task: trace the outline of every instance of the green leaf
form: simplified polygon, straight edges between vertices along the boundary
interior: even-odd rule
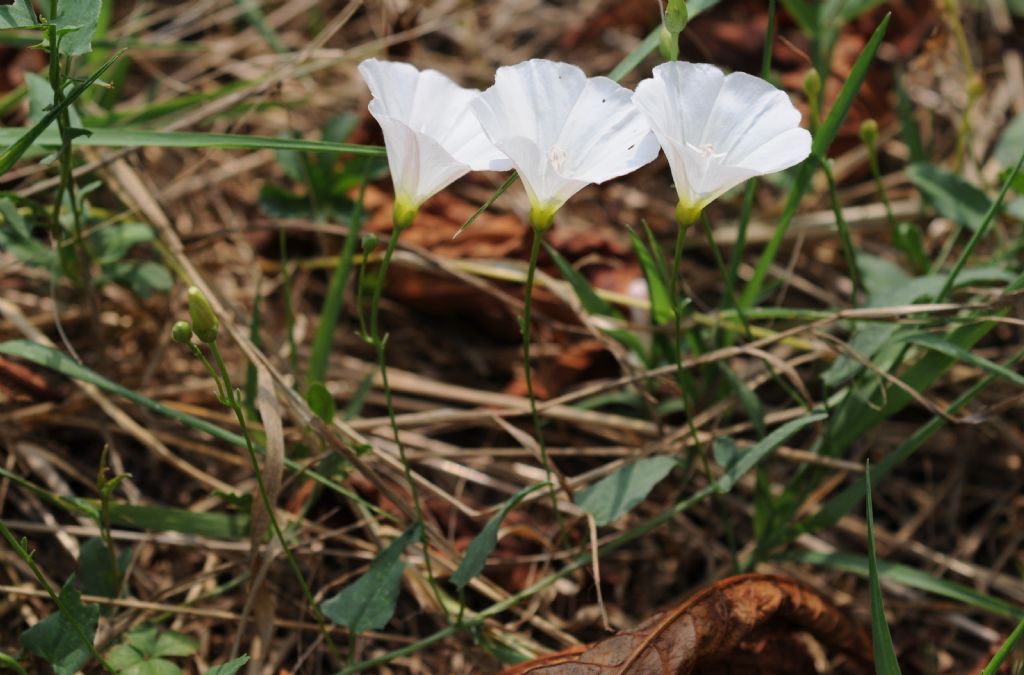
[[[835,138],[845,118],[853,104],[881,42],[892,15],[887,13],[855,62],[829,113],[818,129],[812,141],[812,152],[824,158],[830,145]]]
[[[48,107],[53,106],[53,88],[47,79],[34,73],[26,73],[26,83],[29,100],[29,122],[36,125],[45,115]],[[68,111],[71,125],[76,128],[82,126],[82,121],[77,111],[72,106]],[[70,83],[65,89],[65,95],[70,91]]]
[[[199,645],[197,639],[189,635],[184,634],[169,630],[166,630],[160,633],[153,648],[153,656],[174,657],[187,657],[196,653]]]
[[[981,675],[996,675],[1000,667],[1014,649],[1024,634],[1024,619],[1022,619],[997,652],[983,670]]]
[[[739,377],[733,371],[725,362],[720,362],[720,372],[722,372],[754,427],[756,433],[759,438],[765,436],[764,409],[762,403],[753,390]]]
[[[118,590],[112,577],[112,564],[110,552],[102,539],[98,537],[93,537],[86,541],[81,547],[78,565],[78,576],[80,580],[82,590],[85,594],[109,597],[116,597]],[[126,570],[131,558],[131,549],[126,547],[119,554],[118,567],[122,574]]]
[[[9,669],[14,671],[20,675],[28,675],[19,662],[12,657],[4,653],[0,652],[0,670]]]
[[[1013,167],[1024,152],[1024,113],[1018,113],[1003,129],[995,146],[994,155],[1005,167],[1009,168]]]
[[[818,8],[812,3],[807,0],[781,0],[783,6],[787,12],[794,20],[802,31],[812,36],[818,24]]]
[[[56,19],[53,23],[57,26],[58,33],[62,35],[59,40],[59,53],[68,56],[85,54],[92,51],[92,39],[95,32],[102,7],[102,0],[61,0],[58,5],[58,11]]]
[[[816,412],[791,421],[774,430],[751,448],[737,455],[718,482],[718,489],[723,492],[728,492],[742,476],[757,465],[762,459],[805,427],[828,418],[825,412]]]
[[[335,400],[322,382],[315,382],[310,385],[306,395],[307,402],[314,413],[322,420],[327,423],[333,423],[336,412]]]
[[[39,22],[33,9],[30,0],[14,0],[14,3],[9,5],[0,5],[0,30],[22,28],[29,28],[38,26]]]
[[[973,231],[977,231],[984,221],[992,202],[987,195],[952,172],[927,163],[916,163],[909,166],[906,171],[908,178],[932,204],[939,213],[955,223],[966,227]]]
[[[247,655],[242,655],[228,662],[213,667],[207,671],[206,675],[235,675],[251,658]]]
[[[490,519],[488,523],[472,541],[466,551],[461,564],[449,579],[459,589],[464,587],[483,570],[487,556],[492,553],[497,544],[497,536],[501,523],[507,515],[524,497],[542,487],[549,485],[548,483],[540,483],[523,488],[509,499],[498,513]]]
[[[869,574],[872,626],[872,638],[875,666],[877,675],[901,675],[901,673],[884,610],[883,600],[879,578],[875,546],[870,471],[870,462],[866,466],[866,475],[865,479]]]
[[[674,319],[673,305],[667,289],[659,273],[659,269],[650,251],[646,246],[631,229],[627,229],[629,235],[632,242],[648,286],[651,303],[652,317],[656,325],[663,325]]]
[[[1019,386],[1024,387],[1024,376],[1010,369],[991,361],[947,340],[944,336],[930,333],[916,333],[903,337],[904,341],[922,346],[956,360],[982,369],[1005,379]]]
[[[936,577],[922,570],[913,567],[881,561],[877,566],[880,579],[899,584],[942,597],[1000,616],[1019,621],[1024,618],[1024,609],[1017,605],[979,592],[972,587]],[[851,573],[866,577],[870,575],[869,562],[865,556],[841,553],[826,553],[808,550],[794,550],[777,557],[781,560],[800,562]]]
[[[664,479],[677,464],[676,458],[667,456],[654,456],[636,461],[627,465],[575,495],[575,502],[579,507],[593,516],[598,526],[605,526],[627,513],[642,501],[660,481]]]
[[[368,570],[356,581],[322,604],[322,610],[325,616],[335,623],[346,627],[356,634],[369,630],[378,630],[384,628],[393,616],[399,593],[405,565],[401,558],[406,547],[421,537],[421,524],[415,523],[400,537],[394,541],[371,562]]]
[[[38,123],[28,128],[0,129],[0,144],[12,143],[0,156],[0,175],[5,174],[44,133],[51,124],[63,111],[69,107],[120,57],[124,50],[116,53],[87,78],[74,87],[65,97],[60,105],[52,107]],[[54,145],[61,145],[59,134],[53,133]],[[87,141],[87,138],[79,140]],[[10,134],[4,132],[15,132]]]
[[[72,575],[61,589],[60,596],[61,602],[71,615],[71,620],[58,610],[21,634],[20,641],[24,648],[42,658],[52,665],[57,675],[72,675],[79,670],[90,660],[90,649],[82,640],[72,623],[76,623],[83,630],[90,641],[94,638],[100,611],[96,604],[83,605],[80,600],[80,593],[74,588],[74,575]]]
[[[135,222],[128,222],[99,228],[89,237],[90,251],[94,253],[96,261],[101,265],[122,260],[133,246],[153,241],[156,237],[154,230],[147,224]]]
[[[124,148],[147,147],[182,148],[200,149],[205,148],[251,150],[256,149],[295,150],[330,153],[344,153],[358,155],[385,156],[384,148],[380,146],[359,145],[312,140],[280,138],[240,134],[225,134],[185,131],[162,132],[139,129],[89,128],[90,135],[77,140],[76,145],[100,147],[119,147]],[[0,129],[0,145],[12,143],[34,128],[15,127]],[[57,130],[44,133],[40,130],[31,142],[46,147],[59,147],[61,143]],[[107,68],[106,64],[86,82],[90,84]],[[80,88],[80,84],[69,96]],[[50,120],[56,119],[55,113]]]
[[[177,665],[163,657],[187,657],[197,652],[199,642],[193,637],[172,631],[159,631],[156,626],[144,625],[134,629],[125,635],[123,641],[109,652],[107,657],[110,664],[120,675],[180,675],[181,671]]]
[[[568,281],[579,299],[584,309],[590,314],[616,317],[620,315],[609,303],[597,295],[585,277],[577,270],[554,248],[545,242],[544,246],[564,278]]]
[[[154,261],[123,261],[105,266],[103,277],[96,280],[101,281],[105,278],[113,279],[126,286],[139,298],[145,299],[156,293],[165,292],[169,290],[173,284],[173,277],[167,267]]]

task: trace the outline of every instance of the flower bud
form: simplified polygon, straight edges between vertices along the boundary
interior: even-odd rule
[[[362,250],[365,252],[373,251],[379,244],[379,238],[377,234],[373,233],[368,233],[363,236],[361,242]]]
[[[188,289],[188,307],[194,333],[199,340],[208,344],[215,342],[219,332],[219,322],[209,302],[198,288],[193,286]]]
[[[176,342],[183,345],[188,345],[191,343],[192,333],[192,326],[186,321],[178,321],[172,326],[171,333],[172,339]]]
[[[879,130],[878,125],[876,120],[872,118],[867,118],[861,124],[859,130],[859,138],[870,148],[874,148],[876,144]]]
[[[803,89],[806,97],[812,101],[816,101],[822,89],[822,82],[821,77],[817,70],[811,68],[806,72],[803,84]]]
[[[667,30],[677,35],[683,31],[688,22],[688,12],[685,0],[668,0],[664,20],[664,25]]]

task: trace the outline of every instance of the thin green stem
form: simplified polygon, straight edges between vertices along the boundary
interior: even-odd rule
[[[64,605],[63,601],[46,579],[41,570],[36,564],[32,556],[20,543],[6,525],[0,518],[0,533],[21,559],[29,566],[36,578],[56,605],[61,615],[71,626],[76,635],[87,647],[92,656],[100,663],[105,670],[111,673],[115,672],[98,651],[81,624],[73,613]]]
[[[420,540],[428,579],[440,610],[444,613],[446,621],[450,619],[433,572],[432,561],[429,549],[429,541],[418,490],[398,427],[391,388],[389,384],[386,360],[386,337],[381,339],[379,327],[379,306],[391,259],[396,248],[400,234],[404,227],[396,223],[386,248],[372,296],[370,314],[370,339],[375,347],[390,425],[403,467],[404,474],[410,491],[417,521],[420,525]]]
[[[690,411],[690,388],[687,383],[685,370],[682,364],[682,304],[680,296],[682,256],[685,236],[688,226],[678,225],[674,247],[672,267],[669,272],[670,278],[671,297],[674,319],[674,359],[676,366],[676,378],[680,393],[680,398],[688,427],[695,447],[706,465],[707,459]]]
[[[826,177],[829,189],[831,203],[840,237],[841,245],[853,286],[851,300],[852,306],[857,307],[857,291],[862,291],[863,287],[848,225],[843,215],[833,175],[828,160],[816,155]],[[893,226],[893,234],[895,237],[895,226]]]
[[[290,548],[276,516],[276,510],[270,499],[241,404],[232,385],[230,375],[216,342],[211,342],[209,346],[211,350],[226,392],[226,404],[235,412],[256,479],[258,491],[275,536],[278,540],[315,619],[326,643],[334,656],[340,660],[340,653],[330,636],[330,631],[312,593],[299,565]]]
[[[523,361],[524,375],[534,431],[541,455],[541,459],[549,487],[549,493],[554,513],[558,522],[563,539],[568,539],[568,531],[557,501],[557,490],[551,476],[556,473],[561,484],[561,474],[552,470],[552,464],[545,444],[540,416],[537,408],[532,376],[530,349],[532,337],[532,321],[533,291],[536,269],[543,238],[543,230],[532,226],[532,243],[524,291],[524,303],[521,330],[523,337]]]

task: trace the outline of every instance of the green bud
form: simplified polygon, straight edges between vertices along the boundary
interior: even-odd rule
[[[362,251],[367,252],[374,250],[379,244],[379,238],[377,234],[373,233],[368,233],[363,236],[361,241]]]
[[[703,207],[698,205],[688,204],[681,201],[677,204],[676,211],[676,215],[677,223],[685,229],[692,225],[700,217]]]
[[[877,121],[872,118],[867,118],[861,124],[859,130],[859,138],[870,148],[874,148],[877,141],[879,130]]]
[[[803,89],[808,100],[816,101],[821,92],[822,86],[822,82],[821,77],[817,70],[811,68],[806,72],[803,84]]]
[[[659,52],[666,61],[673,61],[678,59],[679,52],[678,37],[678,33],[673,33],[663,25],[660,30],[659,37]]]
[[[186,321],[178,321],[172,326],[171,333],[172,339],[176,342],[183,345],[187,345],[191,343],[192,333],[192,326]]]
[[[393,223],[396,231],[400,231],[411,225],[418,212],[418,208],[411,205],[400,199],[395,200],[393,210]]]
[[[677,35],[683,31],[688,22],[688,12],[685,0],[668,0],[666,11],[664,17],[664,27],[669,31]]]
[[[208,344],[215,342],[219,332],[219,322],[209,302],[198,288],[193,286],[188,289],[188,307],[194,333],[199,340]]]
[[[969,79],[967,83],[966,90],[970,101],[976,101],[981,96],[984,91],[984,81],[978,74],[974,74]]]

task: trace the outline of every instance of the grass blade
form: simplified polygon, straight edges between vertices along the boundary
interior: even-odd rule
[[[879,25],[855,62],[852,69],[828,115],[818,129],[812,143],[812,154],[824,157],[854,101],[883,38],[892,15],[888,13]],[[806,161],[801,165],[773,235],[758,261],[755,271],[740,300],[740,306],[745,309],[752,306],[759,295],[769,269],[776,256],[801,199],[809,184],[813,170],[812,163]]]
[[[4,140],[5,134],[0,136],[0,144],[10,143],[9,147],[0,155],[0,176],[8,172],[14,165],[53,122],[85,92],[126,50],[122,49],[116,53],[87,78],[78,84],[67,93],[59,105],[52,106],[40,120],[32,127],[25,129],[0,130],[4,132],[13,131],[11,135],[12,140]],[[52,145],[60,146],[61,142],[59,134],[55,128],[52,135],[55,141]],[[81,142],[86,137],[81,137],[75,142]]]
[[[373,156],[385,156],[384,147],[324,141],[236,134],[228,134],[187,131],[154,131],[139,129],[117,129],[93,128],[88,130],[91,134],[75,139],[76,145],[119,148],[152,147],[201,149],[208,148],[239,150],[254,150],[265,149],[347,154]],[[61,145],[60,136],[54,131],[36,133],[29,143],[48,147]],[[0,129],[0,144],[10,143],[25,133],[23,128]],[[54,121],[48,116],[41,121],[48,123]],[[97,77],[111,61],[96,73]],[[77,91],[77,87],[68,94],[68,98]],[[39,127],[38,123],[32,129]]]
[[[1024,620],[1023,618],[983,670],[981,675],[995,675],[1000,667],[1016,646],[1024,634]]]
[[[872,639],[876,673],[880,675],[902,675],[897,659],[885,613],[879,578],[874,533],[870,470],[870,461],[866,466],[865,488],[867,493],[866,506],[869,576],[871,601]]]

